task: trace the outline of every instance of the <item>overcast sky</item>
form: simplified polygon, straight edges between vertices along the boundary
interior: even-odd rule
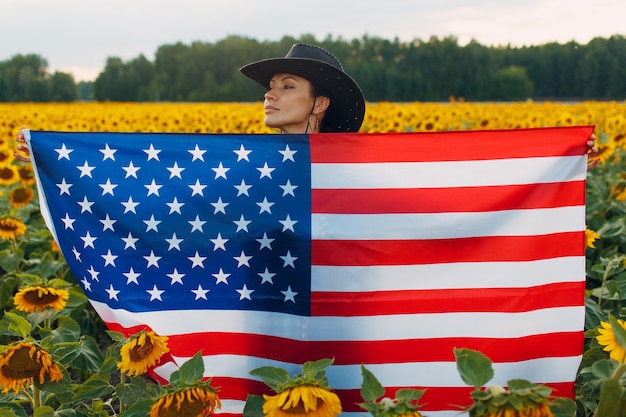
[[[264,40],[277,40],[286,35],[297,37],[303,34],[312,34],[321,40],[330,35],[348,40],[366,35],[406,41],[417,39],[426,40],[432,36],[456,36],[463,45],[473,38],[484,45],[537,45],[554,41],[562,43],[574,40],[583,44],[595,37],[608,37],[615,34],[626,34],[626,0],[294,0],[290,1],[278,0],[0,0],[0,61],[7,60],[17,54],[37,54],[48,60],[50,69],[73,73],[77,81],[94,79],[104,67],[107,57],[116,56],[126,61],[143,54],[152,61],[158,46],[180,42],[188,44],[194,41],[215,42],[233,34]]]

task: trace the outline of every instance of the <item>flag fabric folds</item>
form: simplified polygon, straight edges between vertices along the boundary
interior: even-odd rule
[[[521,378],[551,386],[555,395],[573,397],[573,385],[583,350],[584,302],[586,141],[593,127],[580,127],[429,133],[270,135],[26,132],[37,176],[42,212],[67,261],[92,304],[109,328],[128,335],[147,328],[169,337],[170,355],[151,371],[154,378],[163,382],[180,364],[202,350],[206,373],[221,390],[222,415],[240,415],[247,395],[268,392],[266,387],[248,371],[264,365],[284,367],[293,373],[306,361],[333,357],[336,363],[328,369],[329,383],[340,396],[345,415],[364,413],[359,407],[362,363],[377,376],[391,397],[398,388],[425,388],[423,413],[436,417],[451,417],[470,402],[469,391],[457,372],[452,348],[477,349],[494,361],[495,383],[505,385],[508,379]]]

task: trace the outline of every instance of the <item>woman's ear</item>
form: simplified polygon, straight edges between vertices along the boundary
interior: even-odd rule
[[[328,108],[330,104],[330,98],[326,96],[318,96],[315,101],[315,105],[313,110],[313,114],[317,115],[318,114],[326,111]]]

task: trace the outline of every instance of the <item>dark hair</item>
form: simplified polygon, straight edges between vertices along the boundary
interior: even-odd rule
[[[333,101],[329,94],[325,92],[322,88],[309,80],[311,87],[311,91],[314,98],[320,97],[321,96],[329,98],[329,105],[324,114],[324,118],[321,120],[319,128],[320,133],[329,133],[334,131],[331,126],[334,126],[333,121],[335,113],[336,114]]]

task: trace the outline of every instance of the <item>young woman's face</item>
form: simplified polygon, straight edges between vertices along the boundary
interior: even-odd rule
[[[284,133],[306,133],[308,123],[315,102],[311,83],[306,79],[296,75],[284,73],[280,73],[273,76],[269,84],[269,89],[264,95],[265,122],[266,126],[280,129]],[[308,126],[310,130],[314,126]]]

